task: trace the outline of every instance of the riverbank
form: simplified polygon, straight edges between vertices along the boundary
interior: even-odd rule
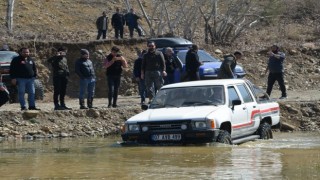
[[[94,100],[94,105],[97,109],[79,110],[78,99],[68,99],[66,104],[74,110],[62,111],[54,111],[52,102],[38,102],[37,105],[42,111],[20,111],[19,104],[7,104],[0,109],[0,139],[7,139],[17,138],[28,139],[46,138],[69,137],[87,137],[96,136],[103,137],[116,134],[120,134],[122,126],[127,119],[143,110],[140,109],[140,98],[137,96],[119,96],[118,108],[107,108],[107,98],[99,98]],[[281,131],[320,131],[320,122],[318,118],[320,115],[320,101],[316,94],[320,94],[319,91],[310,91],[296,92],[289,92],[289,99],[278,101],[281,109],[281,120],[282,124]],[[273,95],[277,97],[277,91]]]

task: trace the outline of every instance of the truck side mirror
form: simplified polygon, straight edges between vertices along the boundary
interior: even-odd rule
[[[241,100],[233,100],[232,103],[232,108],[230,109],[234,110],[234,106],[239,105],[241,105]]]
[[[142,111],[143,110],[147,110],[148,109],[148,105],[144,104],[142,105],[141,106]]]

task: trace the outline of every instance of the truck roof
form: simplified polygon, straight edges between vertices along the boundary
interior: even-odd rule
[[[213,80],[203,80],[193,81],[177,83],[166,85],[162,87],[162,89],[167,88],[178,88],[182,87],[199,86],[217,85],[227,85],[234,84],[245,83],[245,80],[241,79],[215,79]]]

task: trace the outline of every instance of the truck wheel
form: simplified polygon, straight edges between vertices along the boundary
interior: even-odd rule
[[[34,82],[35,90],[35,99],[38,100],[43,100],[44,98],[44,89],[42,84],[41,81],[40,82],[37,78]]]
[[[231,136],[229,132],[225,130],[221,130],[219,133],[218,137],[216,141],[220,143],[228,144],[232,144]]]
[[[257,129],[257,133],[260,137],[260,139],[272,139],[273,137],[270,124],[266,123],[264,123],[260,125],[258,131]]]

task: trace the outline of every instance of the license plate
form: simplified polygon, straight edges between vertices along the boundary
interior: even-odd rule
[[[181,139],[181,134],[155,134],[157,135],[152,135],[152,140],[155,141],[180,141]]]

